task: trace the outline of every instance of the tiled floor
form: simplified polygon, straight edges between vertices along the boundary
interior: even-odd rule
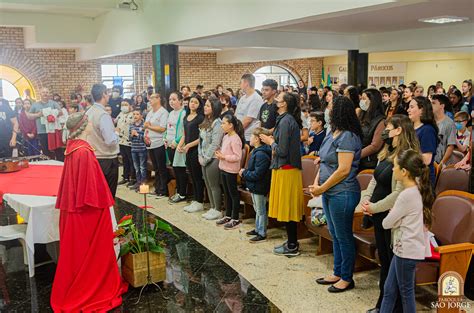
[[[120,308],[116,308],[113,312],[281,312],[253,286],[228,265],[207,249],[183,232],[174,227],[174,231],[179,237],[167,236],[163,239],[167,242],[167,280],[160,284],[164,293],[151,286],[147,287],[140,302],[136,304],[140,289],[131,288],[124,296],[124,302]],[[2,260],[0,267],[0,312],[51,312],[49,300],[55,269],[55,264],[51,263],[36,268],[36,276],[29,280],[27,269],[23,265],[23,258],[21,245],[16,241],[0,242],[0,256]],[[116,214],[120,216],[127,214],[136,214],[141,210],[123,201],[118,200]],[[16,216],[10,208],[3,208],[0,214],[2,225],[15,220]],[[36,262],[50,260],[44,245],[37,245]]]
[[[285,240],[284,231],[280,229],[270,229],[268,233],[269,241],[259,244],[249,244],[244,233],[253,228],[253,220],[246,220],[238,230],[227,231],[215,226],[214,222],[202,220],[200,213],[187,213],[182,210],[183,204],[172,206],[168,205],[166,199],[160,200],[148,195],[148,204],[153,207],[150,211],[157,216],[171,223],[178,237],[166,236],[167,248],[167,280],[162,284],[163,294],[149,286],[139,304],[135,304],[140,290],[131,288],[124,296],[124,304],[112,312],[299,312],[364,312],[373,306],[378,296],[378,270],[355,273],[356,289],[340,294],[329,294],[324,287],[315,284],[314,279],[332,271],[332,255],[315,256],[316,243],[312,238],[300,240],[302,255],[295,258],[278,257],[271,253],[273,246]],[[0,312],[51,312],[49,301],[55,267],[54,263],[37,267],[35,278],[29,279],[27,271],[23,264],[22,248],[17,241],[0,242]],[[126,214],[142,212],[136,206],[143,205],[143,197],[120,186],[117,194],[118,198],[116,212],[118,218]],[[430,303],[436,300],[436,290],[433,285],[416,289],[417,311],[430,312]],[[36,250],[36,264],[50,259],[47,251],[55,251],[54,245],[37,245]],[[16,222],[16,214],[11,210],[0,207],[0,226]]]

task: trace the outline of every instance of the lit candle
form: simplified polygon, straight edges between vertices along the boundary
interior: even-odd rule
[[[145,194],[149,193],[149,186],[146,184],[141,184],[139,188],[139,193],[141,194]]]

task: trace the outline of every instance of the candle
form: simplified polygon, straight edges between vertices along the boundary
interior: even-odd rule
[[[149,193],[149,186],[146,184],[141,184],[139,188],[139,193],[141,194],[145,194]]]

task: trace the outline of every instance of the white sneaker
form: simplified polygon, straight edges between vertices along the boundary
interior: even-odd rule
[[[191,203],[183,208],[185,212],[186,211],[187,212],[190,208],[194,206],[194,203],[198,203],[196,201],[192,201]]]
[[[213,208],[209,210],[208,213],[205,218],[207,220],[214,220],[222,218],[222,212],[217,210]]]
[[[202,203],[195,202],[193,206],[190,207],[187,211],[188,213],[192,213],[196,212],[203,211],[204,208]]]
[[[210,208],[210,209],[201,215],[202,217],[206,219],[207,215],[213,210],[214,210],[214,208]]]

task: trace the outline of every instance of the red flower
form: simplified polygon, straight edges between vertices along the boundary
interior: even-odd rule
[[[55,119],[54,115],[48,115],[47,117],[47,121],[51,123],[55,122]]]
[[[123,217],[122,217],[118,223],[116,224],[121,224],[123,222],[127,220],[132,219],[132,215],[127,215]]]

